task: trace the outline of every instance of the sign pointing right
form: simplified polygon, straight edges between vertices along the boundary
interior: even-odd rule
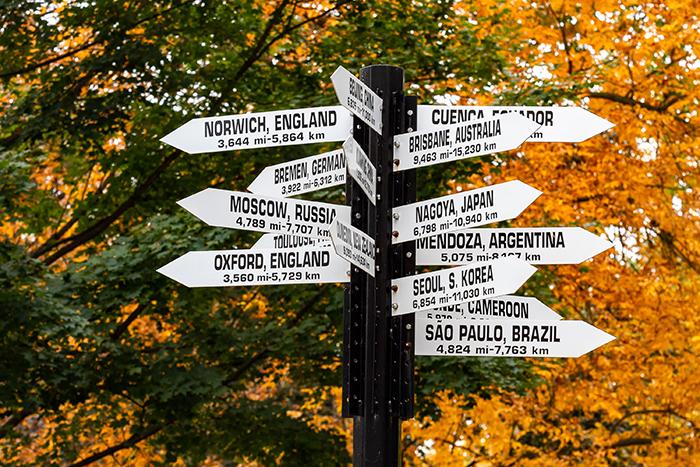
[[[614,127],[612,123],[583,108],[574,106],[563,107],[555,106],[456,106],[434,105],[418,105],[418,127],[423,131],[433,131],[445,126],[510,113],[517,113],[542,126],[537,130],[528,137],[528,142],[581,142]]]
[[[539,227],[537,228],[479,228],[446,233],[419,239],[416,245],[416,265],[451,265],[466,264],[476,261],[486,261],[506,256],[520,258],[532,264],[577,264],[614,246],[610,242],[579,227]]]
[[[515,180],[482,188],[436,198],[393,208],[393,243],[399,243],[452,231],[461,230],[477,226],[484,225],[514,218],[541,195],[540,191],[522,182]]]
[[[486,298],[490,298],[513,293],[535,272],[536,268],[518,259],[505,258],[485,263],[474,263],[464,266],[451,268],[395,279],[391,281],[393,315],[397,315],[438,308]]]
[[[526,321],[457,319],[447,320],[432,319],[417,316],[415,322],[415,354],[426,356],[534,357],[579,357],[615,339],[615,337],[583,321],[571,320]]]
[[[400,171],[500,152],[517,148],[534,132],[540,127],[537,123],[518,114],[508,114],[429,129],[419,127],[422,131],[401,134],[394,137],[394,157],[396,166],[395,170]]]
[[[418,312],[417,316],[441,318],[446,319],[509,319],[532,320],[558,320],[562,317],[535,297],[513,296],[505,295],[497,297],[472,301],[450,306]]]

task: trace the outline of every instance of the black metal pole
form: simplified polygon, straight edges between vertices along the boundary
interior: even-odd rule
[[[413,417],[413,317],[392,317],[390,278],[414,274],[415,246],[412,242],[392,247],[392,207],[415,201],[415,173],[410,171],[393,174],[393,135],[415,129],[416,105],[415,98],[406,98],[403,93],[404,77],[402,68],[385,65],[376,65],[361,69],[360,79],[383,99],[383,134],[378,134],[358,119],[354,119],[353,137],[366,153],[377,170],[376,190],[377,194],[376,205],[370,202],[357,184],[348,177],[346,188],[347,203],[351,205],[352,224],[374,238],[376,250],[375,257],[376,270],[374,278],[353,266],[351,270],[351,280],[346,296],[344,316],[344,347],[343,416],[354,416],[353,466],[397,466],[401,464],[400,443],[400,420]]]

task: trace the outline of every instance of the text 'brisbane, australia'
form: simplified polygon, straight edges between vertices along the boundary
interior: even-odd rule
[[[456,144],[466,143],[482,139],[494,137],[501,135],[501,123],[499,119],[471,123],[436,131],[416,135],[409,138],[409,152],[415,152],[449,146]]]

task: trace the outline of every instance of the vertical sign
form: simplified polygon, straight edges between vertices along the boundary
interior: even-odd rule
[[[372,204],[376,204],[376,169],[360,146],[351,136],[343,145],[343,149],[347,162],[348,172],[351,176],[365,193]]]
[[[353,75],[347,70],[340,65],[331,77],[336,94],[340,103],[373,129],[378,133],[382,135],[382,120],[383,100],[368,86]]]

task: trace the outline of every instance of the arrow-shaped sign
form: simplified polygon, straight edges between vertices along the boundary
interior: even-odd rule
[[[432,199],[393,208],[393,243],[399,243],[452,231],[460,230],[510,219],[516,217],[540,195],[540,191],[522,182],[515,180],[486,187]]]
[[[417,312],[417,316],[429,318],[456,319],[509,319],[532,320],[560,320],[561,316],[534,297],[511,296],[506,295],[499,297],[472,301],[452,306]]]
[[[598,254],[612,247],[610,242],[579,227],[562,227],[544,228],[513,228],[471,229],[437,235],[416,240],[416,265],[456,265],[489,260],[504,257],[516,257],[532,264],[577,264]]]
[[[568,320],[526,321],[458,319],[450,320],[441,320],[416,317],[415,346],[415,354],[427,356],[470,356],[493,357],[579,357],[615,339],[615,337],[583,321]]]
[[[430,129],[423,128],[419,131],[394,136],[394,148],[395,170],[399,171],[448,162],[515,149],[537,130],[540,125],[516,113],[512,113],[471,121]]]
[[[336,219],[330,226],[331,240],[338,255],[350,262],[374,277],[375,261],[375,244],[373,239],[363,232],[349,224],[340,221]]]
[[[346,169],[345,158],[341,149],[266,167],[248,187],[248,191],[257,194],[274,197],[287,197],[310,192],[333,186],[345,184],[345,175]]]
[[[267,233],[263,235],[252,245],[251,249],[287,249],[307,246],[311,245],[312,246],[316,245],[324,247],[332,247],[330,240],[325,239],[313,238],[284,234]]]
[[[366,154],[359,144],[355,141],[353,137],[349,137],[343,144],[343,149],[347,162],[348,172],[351,176],[365,193],[372,204],[376,204],[376,170]]]
[[[383,102],[381,98],[365,84],[343,67],[339,66],[331,77],[332,82],[339,102],[378,133],[382,135],[382,116]]]
[[[178,204],[209,225],[223,227],[264,232],[274,232],[319,238],[329,237],[328,227],[336,217],[347,222],[350,218],[350,207],[326,203],[284,198],[273,198],[241,192],[208,188],[177,202]]]
[[[614,124],[580,107],[559,107],[553,106],[547,107],[525,106],[459,106],[419,105],[417,114],[418,120],[418,127],[422,131],[439,129],[445,126],[474,120],[478,120],[508,113],[517,113],[533,121],[541,126],[538,130],[531,134],[528,141],[537,142],[580,142],[612,128]]]
[[[464,303],[470,301],[500,296],[515,292],[537,269],[521,260],[508,258],[504,258],[487,263],[478,263],[399,278],[392,280],[392,307],[394,315],[398,315]]]
[[[349,282],[349,264],[335,254],[331,248],[307,247],[283,250],[269,249],[242,250],[198,251],[189,252],[160,268],[158,272],[189,287],[205,287],[298,284],[337,282]]]
[[[322,107],[295,109],[212,117],[194,118],[162,138],[160,141],[191,154],[237,150],[242,149],[343,141],[352,133],[352,116],[340,106],[327,106]]]

